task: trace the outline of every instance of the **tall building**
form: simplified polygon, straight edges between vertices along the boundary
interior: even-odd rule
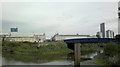
[[[100,26],[100,32],[102,32],[102,37],[105,38],[105,23],[101,23]]]
[[[120,0],[118,3],[118,34],[120,34]]]
[[[106,37],[109,38],[114,38],[114,32],[111,30],[107,30],[106,33]]]

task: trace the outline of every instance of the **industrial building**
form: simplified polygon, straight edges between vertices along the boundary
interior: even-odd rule
[[[36,42],[43,42],[47,39],[46,38],[45,34],[35,33],[21,33],[15,32],[12,32],[8,33],[0,33],[0,35],[3,39],[4,37],[4,40],[9,41],[23,41]]]
[[[78,35],[80,34],[72,35],[63,35],[55,34],[52,38],[53,41],[57,41],[61,40],[72,39],[85,38],[96,38],[96,36],[84,35]]]
[[[22,41],[35,42],[45,42],[46,38],[45,33],[41,34],[42,33],[22,33],[18,32],[18,28],[10,28],[10,32],[6,32],[6,33],[1,32],[0,35],[1,40],[12,41]]]

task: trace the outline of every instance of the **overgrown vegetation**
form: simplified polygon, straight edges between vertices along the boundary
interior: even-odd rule
[[[49,45],[45,46],[40,46],[38,49],[37,46],[33,46],[39,43],[24,42],[14,42],[4,41],[2,44],[2,46],[3,50],[2,48],[3,53],[18,54],[31,55],[29,54],[36,55],[34,54],[40,55],[38,54],[42,55],[41,54],[45,55],[56,54],[64,54],[73,52],[73,50],[72,50],[68,48],[67,49],[67,44],[62,41],[56,42],[51,42],[47,44]],[[96,51],[100,49],[100,47],[98,47],[98,44],[90,43],[86,44],[88,43],[84,44],[82,44],[81,49],[81,54],[83,55]]]
[[[55,54],[64,53],[68,53],[72,51],[73,50],[71,50],[67,48],[67,44],[62,41],[58,42],[49,43],[49,45],[40,47],[38,48],[34,46],[30,45],[33,43],[29,43],[17,42],[12,42],[6,41],[2,43],[2,46],[3,50],[2,48],[3,53],[7,53],[18,54]]]
[[[104,52],[102,56],[100,56],[100,58],[94,63],[98,64],[102,64],[113,65],[119,65],[120,63],[120,48],[119,50],[120,46],[118,43],[107,43],[104,48]]]
[[[119,38],[120,40],[120,34],[119,34],[115,36],[115,38]]]
[[[54,55],[61,56],[65,54],[73,52],[73,50],[72,50],[68,48],[67,49],[67,44],[62,41],[56,42],[47,43],[49,44],[46,46],[42,46],[38,48],[35,46],[32,45],[37,44],[39,43],[23,42],[14,42],[4,41],[2,44],[3,57],[5,55],[9,58],[11,56],[15,56],[16,54],[16,59],[19,60],[23,59],[25,62],[29,61],[29,60],[33,60],[38,58],[42,59],[40,57],[41,55],[43,60],[43,57],[46,61],[46,59],[50,59],[51,60]],[[102,64],[115,65],[120,64],[120,45],[118,43],[114,43],[100,44],[89,43],[87,44],[82,44],[81,48],[82,54],[86,53],[83,51],[94,51],[102,49],[104,49],[104,53],[99,57],[97,61],[93,62],[96,64]],[[27,60],[28,61],[24,60],[24,58],[28,58],[28,60]],[[101,45],[105,47],[100,48],[99,46],[101,46]],[[43,56],[45,56],[46,54],[47,58]],[[19,56],[23,56],[23,58],[21,57]],[[8,55],[11,54],[13,55]],[[56,59],[55,57],[54,59]]]
[[[67,54],[73,52],[73,51],[68,48],[67,49],[67,44],[62,41],[57,42],[53,42],[47,43],[49,45],[45,46],[41,46],[38,48],[37,46],[33,46],[41,43],[22,42],[14,42],[4,41],[2,44],[2,49],[3,53],[2,51],[3,54],[1,55],[9,60],[14,60],[12,59],[24,62],[32,62],[39,63],[46,62],[54,60],[65,59],[64,57],[67,57]],[[42,44],[44,44],[43,42]]]

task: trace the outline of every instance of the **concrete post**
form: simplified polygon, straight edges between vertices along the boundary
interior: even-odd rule
[[[75,61],[74,63],[75,67],[80,67],[80,53],[81,55],[80,50],[80,45],[82,44],[78,43],[75,43],[74,45],[74,49]]]

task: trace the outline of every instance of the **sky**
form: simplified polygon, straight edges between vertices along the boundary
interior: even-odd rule
[[[0,0],[2,2],[118,2],[120,0]]]
[[[49,38],[53,36],[53,35],[57,33],[62,34],[78,34],[76,33],[83,35],[94,35],[99,31],[100,23],[104,23],[103,22],[106,24],[106,30],[108,30],[109,29],[114,31],[116,35],[118,32],[118,3],[116,2],[3,2],[1,8],[2,6],[2,31],[5,32],[10,32],[10,28],[13,27],[17,27],[20,33],[21,32],[31,32],[42,33],[46,33],[46,36]]]

